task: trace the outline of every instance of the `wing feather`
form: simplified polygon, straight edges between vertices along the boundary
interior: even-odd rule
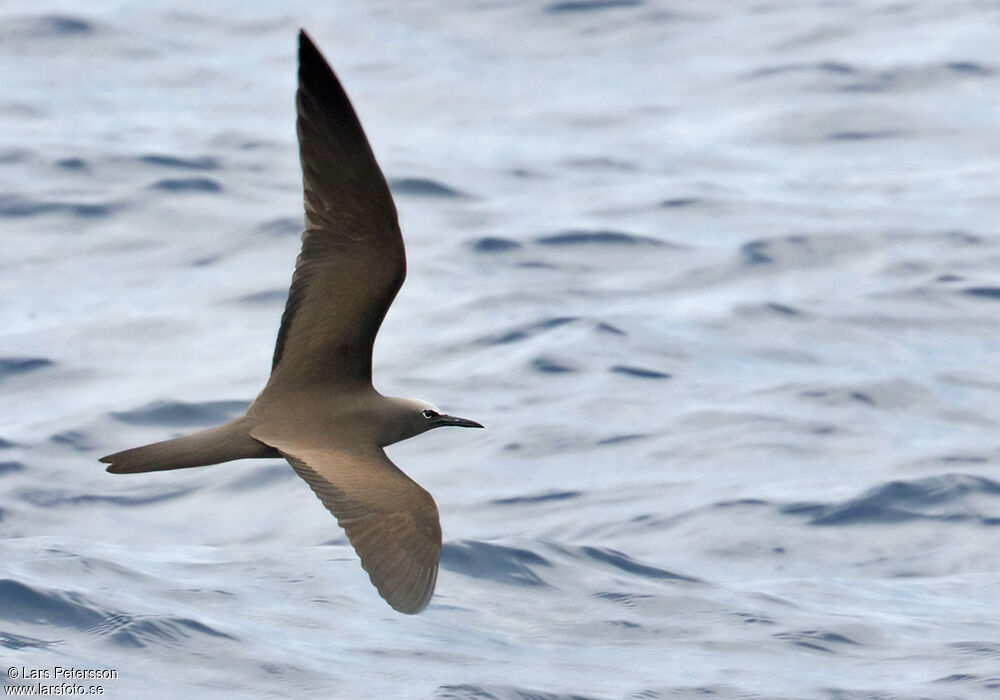
[[[430,601],[436,582],[442,539],[438,512],[433,497],[394,465],[380,448],[354,452],[311,448],[301,449],[291,445],[274,445],[307,483],[344,529],[362,564],[380,595],[396,610],[410,615],[421,611]]]
[[[405,253],[393,199],[356,114],[336,75],[305,32],[300,32],[299,85],[297,96],[297,127],[303,176],[306,226],[274,352],[270,385],[292,388],[309,384],[370,381],[372,346],[382,321],[405,278]]]

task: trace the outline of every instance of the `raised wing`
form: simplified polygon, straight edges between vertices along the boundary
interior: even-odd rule
[[[278,449],[343,527],[363,566],[380,595],[397,611],[408,614],[420,612],[428,604],[434,591],[442,545],[442,536],[437,508],[432,496],[395,466],[380,447],[372,447],[356,452],[278,444],[264,437],[264,441]]]
[[[299,34],[299,86],[297,94],[297,126],[304,185],[306,229],[278,335],[269,385],[288,387],[370,380],[372,347],[383,318],[405,278],[405,252],[392,197],[349,99],[332,70],[304,31]]]

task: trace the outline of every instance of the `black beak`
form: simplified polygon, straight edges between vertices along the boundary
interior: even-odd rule
[[[471,420],[442,414],[434,418],[435,427],[444,427],[448,426],[476,428],[485,428],[482,424]]]

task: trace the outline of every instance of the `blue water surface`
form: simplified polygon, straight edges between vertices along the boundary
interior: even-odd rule
[[[6,0],[0,8],[0,671],[115,670],[117,678],[73,681],[115,698],[270,697],[513,699],[798,698],[995,698],[1000,690],[1000,80],[998,10],[987,2],[751,2],[626,0],[249,2]],[[303,223],[294,122],[297,29],[306,26],[342,77],[395,193],[408,249],[409,277],[376,343],[376,384],[383,393],[419,397],[488,425],[488,431],[436,431],[388,450],[398,464],[436,496],[446,539],[436,597],[421,616],[399,616],[378,597],[335,522],[287,464],[273,459],[138,476],[108,476],[98,456],[217,424],[238,415],[264,384]],[[7,673],[8,688],[34,683]]]

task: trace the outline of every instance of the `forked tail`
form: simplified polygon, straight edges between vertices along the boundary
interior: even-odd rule
[[[109,464],[107,471],[113,473],[137,473],[204,466],[245,458],[281,457],[277,450],[251,437],[248,432],[253,426],[254,422],[244,416],[228,424],[183,437],[129,449],[103,457],[99,461]]]

